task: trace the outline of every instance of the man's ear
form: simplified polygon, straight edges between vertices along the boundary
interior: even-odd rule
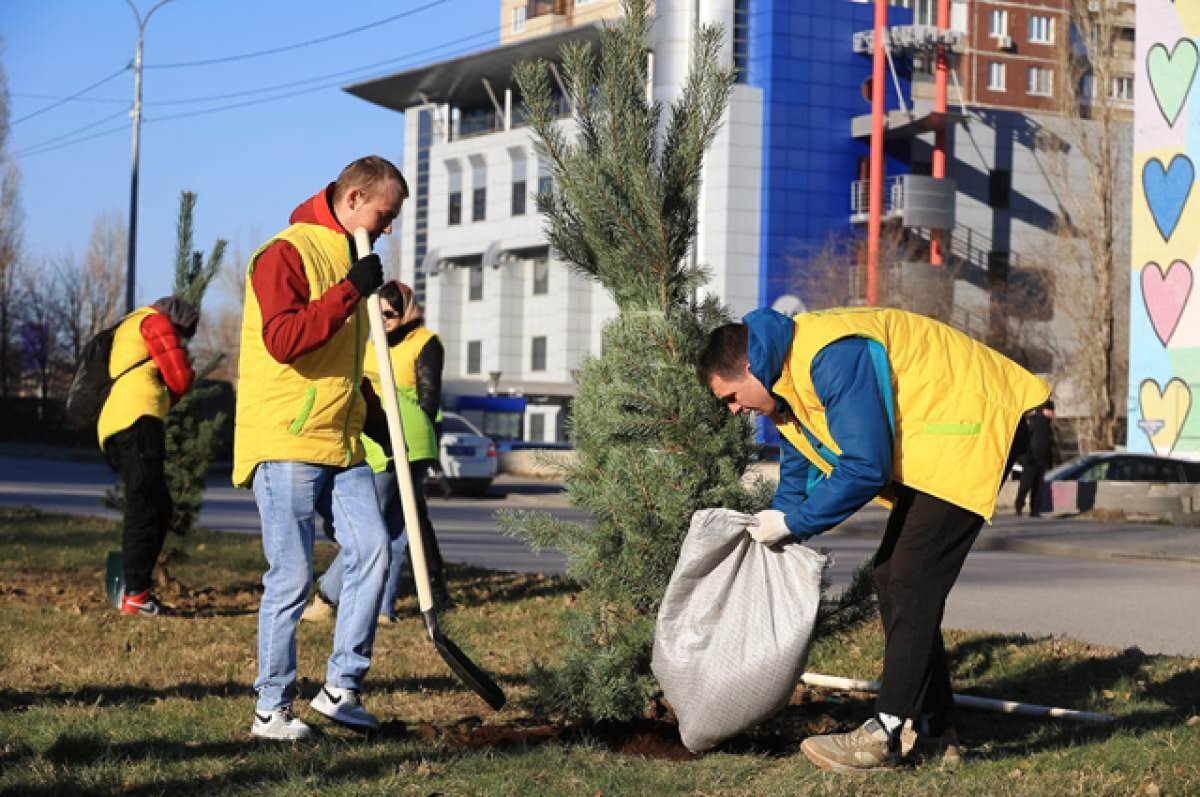
[[[355,210],[359,204],[361,204],[364,199],[364,193],[361,188],[353,187],[347,191],[346,198],[347,207],[351,210]]]

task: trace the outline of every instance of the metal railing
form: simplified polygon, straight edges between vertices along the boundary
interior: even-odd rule
[[[905,194],[904,175],[885,178],[884,185],[882,214],[885,218],[901,212],[904,207]],[[859,180],[851,182],[851,213],[853,217],[866,217],[869,213],[870,180]]]

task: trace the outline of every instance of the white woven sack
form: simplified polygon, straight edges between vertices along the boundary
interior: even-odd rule
[[[694,752],[708,749],[761,723],[786,705],[803,671],[811,643],[820,599],[820,581],[828,558],[797,543],[770,548],[754,542],[744,530],[746,517],[727,509],[706,509],[695,513],[658,614],[651,668],[677,717],[683,743]]]

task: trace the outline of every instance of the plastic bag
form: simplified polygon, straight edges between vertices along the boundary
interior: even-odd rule
[[[658,614],[652,662],[653,672],[677,716],[683,743],[694,752],[710,749],[764,721],[786,705],[803,671],[811,644],[820,597],[820,583],[828,558],[795,542],[771,549],[757,543],[745,532],[746,516],[723,508],[696,511]]]

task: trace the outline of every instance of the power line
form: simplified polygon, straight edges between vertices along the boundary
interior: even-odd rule
[[[32,99],[55,100],[97,103],[128,103],[128,99],[112,98],[65,97],[58,95],[54,95],[38,93],[16,92],[10,92],[8,96],[19,98]]]
[[[130,66],[126,65],[115,72],[87,87],[71,95],[31,113],[24,116],[9,123],[10,127],[40,115],[61,105],[69,101],[73,100],[114,79],[128,70]]]
[[[449,0],[433,0],[433,1],[408,11],[337,33],[318,38],[265,50],[231,56],[193,61],[145,65],[146,69],[178,68],[200,66],[250,59],[292,50],[326,42],[361,32],[374,27],[409,17],[445,3]]]
[[[123,116],[127,114],[127,110],[123,109],[113,114],[108,115],[81,127],[46,140],[13,153],[12,157],[17,157],[35,150],[39,150],[45,146],[73,136],[96,127],[117,117]]]
[[[127,132],[129,126],[123,123],[121,125],[87,136],[50,146],[38,145],[38,147],[32,147],[10,155],[10,157],[32,157],[63,148],[120,132]]]
[[[320,81],[328,81],[331,77],[339,79],[269,97],[237,102],[215,107],[173,114],[165,116],[148,118],[146,123],[153,123],[196,116],[271,102],[322,90],[340,85],[345,75],[377,68],[380,65],[410,60],[423,53],[413,53],[402,58],[318,77],[274,87],[270,90]],[[478,38],[482,33],[473,36],[443,44],[433,49],[440,49],[462,43],[473,38]],[[448,54],[455,55],[461,52],[471,51],[474,47],[466,47]],[[248,92],[238,92],[226,97],[234,97]],[[255,94],[268,91],[268,89],[253,90]]]

